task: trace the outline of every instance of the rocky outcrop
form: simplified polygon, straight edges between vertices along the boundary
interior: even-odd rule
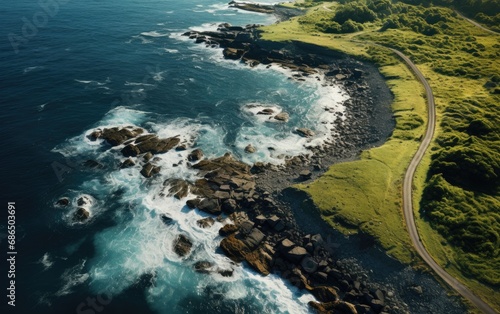
[[[156,166],[148,162],[149,163],[145,164],[140,172],[145,178],[149,178],[153,176],[154,175],[159,173],[161,169],[161,167]]]
[[[200,149],[194,149],[188,156],[188,160],[192,162],[194,162],[202,159],[204,155],[202,150]]]
[[[168,196],[173,196],[178,199],[181,199],[187,196],[190,190],[190,187],[192,185],[188,182],[184,180],[180,179],[169,179],[163,182],[164,188],[168,188],[168,192],[166,194]],[[162,192],[161,195],[164,196],[165,192]],[[196,205],[195,204],[192,208],[196,207]]]
[[[92,140],[103,139],[112,146],[116,146],[121,144],[130,139],[134,138],[143,133],[144,133],[144,129],[132,126],[122,127],[124,128],[117,127],[101,129],[98,129],[92,132],[88,137]]]
[[[57,206],[65,207],[69,205],[70,203],[70,202],[69,198],[64,197],[64,198],[59,199],[56,203]]]
[[[306,128],[299,128],[297,129],[296,130],[297,134],[301,135],[303,137],[312,137],[316,134],[311,130]]]
[[[254,153],[258,150],[252,145],[250,144],[245,147],[245,152],[248,153]]]
[[[129,144],[122,149],[122,154],[126,157],[134,157],[140,154],[145,154],[149,153],[154,155],[168,152],[168,151],[176,146],[180,141],[179,137],[174,137],[163,139],[158,138],[156,135],[145,135],[137,138],[134,142]]]
[[[285,112],[282,112],[273,117],[276,120],[283,122],[288,122],[289,120],[289,114]]]
[[[183,257],[189,254],[193,245],[190,239],[186,236],[182,234],[175,239],[173,244],[174,246],[174,252],[181,257]]]
[[[86,208],[80,207],[79,207],[73,216],[73,220],[78,222],[82,222],[86,220],[90,217],[90,213]]]
[[[201,228],[210,228],[215,222],[215,221],[212,217],[208,217],[203,219],[197,220],[197,225]]]

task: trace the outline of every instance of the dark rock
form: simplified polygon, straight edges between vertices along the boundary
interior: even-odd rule
[[[196,272],[203,273],[207,273],[211,272],[209,270],[213,265],[213,264],[207,261],[199,261],[194,264],[194,268]]]
[[[374,293],[374,295],[377,299],[382,301],[383,302],[385,301],[385,297],[383,292],[379,289],[377,289]]]
[[[312,278],[320,283],[326,283],[328,280],[328,275],[326,273],[322,272],[314,272],[312,276],[314,277]]]
[[[174,223],[174,220],[170,217],[164,214],[161,214],[160,217],[163,223],[167,224],[165,225],[170,225]]]
[[[215,221],[212,217],[208,217],[203,219],[197,220],[197,222],[198,226],[202,228],[208,228],[212,226],[215,222]]]
[[[78,198],[77,203],[78,206],[92,205],[93,202],[91,198],[85,195]]]
[[[283,239],[279,244],[279,248],[281,253],[287,252],[292,249],[292,248],[296,246],[295,243],[288,239]]]
[[[245,152],[248,153],[255,153],[257,151],[255,147],[250,144],[245,147]]]
[[[254,228],[248,235],[247,237],[242,240],[249,249],[252,250],[258,246],[263,240],[265,236],[262,231],[256,228]]]
[[[221,208],[223,212],[229,214],[235,212],[238,208],[237,202],[235,200],[231,199],[226,199],[222,204]]]
[[[199,198],[194,198],[196,199],[191,199],[187,201],[186,200],[186,204],[189,208],[193,209],[197,207],[201,201],[201,199]]]
[[[90,134],[90,138],[94,140],[98,138],[102,138],[107,141],[110,145],[115,146],[119,145],[130,139],[142,134],[144,130],[140,128],[129,126],[122,128],[116,127],[110,128],[106,128],[102,130],[96,130]]]
[[[255,162],[251,169],[251,173],[261,173],[265,171],[266,167],[266,165],[264,163],[260,162]]]
[[[299,263],[304,257],[308,255],[308,253],[305,248],[298,246],[293,248],[292,249],[285,253],[285,257],[290,261],[294,263]]]
[[[200,210],[210,214],[217,215],[221,213],[221,210],[218,201],[215,199],[211,199],[205,198],[197,206]]]
[[[274,112],[274,110],[270,108],[266,108],[262,110],[258,112],[257,111],[257,115],[272,115]]]
[[[280,113],[273,117],[275,118],[273,119],[284,122],[288,122],[289,120],[289,114],[285,112],[282,112]]]
[[[307,170],[304,170],[299,173],[301,179],[304,180],[310,179],[312,175],[311,171]]]
[[[270,274],[271,270],[272,257],[263,248],[259,248],[247,254],[246,254],[245,258],[246,260],[249,264],[251,266],[260,273],[266,276]]]
[[[243,55],[245,50],[241,49],[230,48],[226,48],[223,50],[223,54],[225,58],[235,60],[239,60]]]
[[[246,236],[247,235],[248,235],[252,232],[254,225],[255,224],[251,221],[249,220],[245,220],[240,223],[239,228],[241,233]]]
[[[192,247],[192,243],[190,239],[184,235],[180,234],[174,241],[174,249],[175,253],[181,257],[188,255]]]
[[[140,172],[144,177],[149,178],[153,176],[154,175],[159,173],[161,169],[161,167],[156,166],[148,162],[149,163],[145,164]]]
[[[377,299],[373,299],[370,303],[370,307],[377,313],[381,312],[385,306],[383,301]]]
[[[189,192],[190,186],[188,182],[184,180],[180,179],[169,179],[164,182],[164,186],[170,186],[168,193],[169,196],[173,196],[177,199],[181,199],[187,196]]]
[[[226,256],[236,262],[240,262],[244,260],[244,258],[250,251],[248,247],[240,240],[236,238],[234,234],[232,234],[222,240],[220,244],[221,249],[225,252]]]
[[[312,137],[316,134],[311,130],[306,128],[299,128],[295,130],[300,136],[305,137]]]
[[[224,277],[231,277],[233,274],[234,270],[218,270],[217,272]]]
[[[138,156],[141,152],[140,149],[136,146],[132,144],[128,144],[128,145],[124,147],[121,151],[122,155],[126,157],[134,157]]]
[[[325,286],[317,286],[319,287],[314,287],[311,291],[311,292],[319,302],[333,302],[338,300],[339,298],[337,292],[333,287]]]
[[[188,160],[192,162],[197,161],[202,159],[204,155],[202,150],[200,149],[194,149],[188,156]]]
[[[173,137],[164,139],[160,139],[155,136],[146,139],[138,143],[136,142],[136,147],[139,149],[140,153],[145,153],[149,152],[153,154],[159,154],[167,152],[178,144],[179,144],[180,140],[178,137]]]
[[[120,168],[120,169],[129,168],[135,166],[135,162],[131,159],[129,158],[127,159],[121,163]]]
[[[79,207],[75,213],[72,219],[78,222],[82,222],[86,220],[90,217],[90,212],[86,209],[82,207]]]
[[[223,236],[227,236],[237,231],[238,231],[238,227],[236,225],[232,224],[226,224],[228,225],[224,225],[219,231],[219,235]]]
[[[153,157],[153,154],[151,152],[147,152],[143,157],[143,158],[146,162],[150,161]]]
[[[56,203],[56,205],[64,207],[69,205],[70,202],[68,198],[63,198],[59,199]]]

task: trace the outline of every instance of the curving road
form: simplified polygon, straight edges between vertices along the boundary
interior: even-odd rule
[[[433,137],[436,121],[435,104],[432,89],[423,75],[411,60],[398,50],[388,48],[399,56],[410,68],[425,88],[428,106],[428,120],[427,129],[424,137],[406,172],[403,184],[403,210],[408,231],[414,247],[424,261],[451,287],[472,303],[484,313],[491,314],[498,313],[486,303],[474,294],[470,290],[440,267],[426,250],[421,241],[415,224],[412,199],[412,184],[415,171],[428,147]]]
[[[500,34],[500,33],[494,31],[483,26],[477,22],[473,20],[466,17],[462,14],[456,10],[453,11],[462,18],[464,19],[475,26],[479,28],[483,29],[483,30],[493,34]]]

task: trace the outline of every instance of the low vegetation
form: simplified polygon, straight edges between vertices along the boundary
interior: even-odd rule
[[[440,264],[471,287],[476,293],[500,309],[500,61],[500,37],[486,32],[468,23],[447,6],[463,12],[485,24],[484,19],[497,20],[500,6],[497,1],[456,1],[438,0],[432,2],[442,6],[434,6],[424,1],[408,0],[401,2],[382,0],[321,2],[305,0],[304,6],[313,6],[307,14],[265,29],[265,38],[273,40],[287,40],[294,39],[326,46],[376,62],[396,97],[393,106],[397,120],[396,130],[384,146],[363,152],[359,160],[332,166],[323,177],[311,184],[297,186],[310,194],[326,220],[336,227],[347,232],[358,230],[374,235],[382,246],[392,255],[405,262],[413,260],[401,213],[400,192],[402,177],[411,156],[415,151],[424,126],[425,108],[420,87],[410,85],[416,83],[387,50],[375,48],[369,43],[376,43],[400,50],[415,62],[431,84],[436,98],[438,125],[435,138],[430,151],[418,172],[415,184],[418,226],[425,245]]]

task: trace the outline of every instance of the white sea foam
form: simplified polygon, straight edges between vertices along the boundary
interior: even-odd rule
[[[51,259],[50,255],[47,251],[39,261],[39,263],[40,263],[44,266],[44,270],[46,270],[52,267],[53,263],[54,263]]]
[[[31,66],[33,67],[28,67],[23,70],[23,74],[25,74],[35,71],[41,70],[45,68],[44,66]]]
[[[169,33],[161,33],[157,31],[150,31],[148,32],[142,32],[140,35],[148,37],[158,38],[159,37],[165,37],[169,35]]]
[[[89,274],[83,271],[85,267],[86,260],[82,260],[81,262],[73,267],[68,269],[62,274],[61,279],[64,283],[61,289],[60,289],[54,294],[57,296],[61,296],[69,294],[73,292],[73,288],[82,284],[89,279]]]
[[[179,50],[175,49],[172,49],[164,48],[164,51],[169,53],[174,54],[179,53]]]

